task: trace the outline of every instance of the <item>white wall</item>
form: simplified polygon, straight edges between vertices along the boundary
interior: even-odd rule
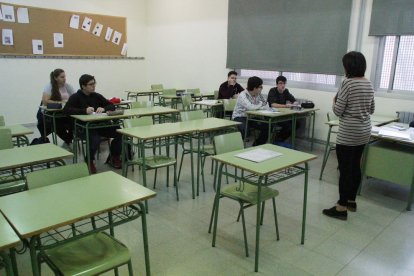
[[[116,96],[125,97],[124,90],[131,88],[145,88],[147,84],[146,60],[104,60],[40,59],[6,59],[0,58],[0,114],[4,115],[7,124],[26,123],[32,123],[36,121],[35,117],[43,88],[49,81],[49,73],[56,68],[63,68],[66,72],[68,82],[77,89],[79,87],[78,80],[80,75],[87,73],[94,75],[98,81],[97,91],[108,97]],[[77,0],[61,0],[57,1],[49,0],[17,1],[10,0],[9,3],[46,8],[116,16],[127,17],[128,51],[129,56],[146,56],[146,5],[144,0],[123,0],[113,1],[91,0],[87,1]]]
[[[210,91],[218,89],[219,84],[226,79],[227,69],[225,69],[227,52],[227,23],[228,1],[222,0],[205,1],[201,0],[148,0],[148,75],[150,83],[163,83],[165,87],[187,88],[194,87],[199,87],[204,91]],[[335,93],[295,88],[290,88],[296,97],[312,99],[320,110],[317,114],[315,126],[315,137],[322,140],[326,140],[327,128],[325,124],[327,112],[331,110],[332,102]],[[414,103],[412,98],[400,99],[376,96],[376,114],[393,116],[397,110],[411,110]],[[364,32],[361,51],[366,55],[368,65],[366,77],[371,77],[372,63],[377,38],[368,37],[369,24],[372,0],[367,0],[368,9],[365,18]],[[358,22],[351,22],[349,50],[354,50],[356,42],[355,34]],[[356,15],[359,15],[360,0],[356,0],[353,6]],[[265,86],[263,90],[266,94],[271,87]],[[356,20],[358,16],[352,16],[351,20]]]

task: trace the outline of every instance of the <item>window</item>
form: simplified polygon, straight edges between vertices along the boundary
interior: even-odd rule
[[[390,91],[394,90],[403,91],[414,91],[414,36],[384,36],[381,40],[379,54],[379,72],[376,73],[380,76],[377,84],[378,88]]]
[[[326,85],[327,86],[335,87],[337,79],[336,75],[315,74],[305,73],[282,72],[276,71],[267,71],[255,70],[241,69],[240,76],[245,77],[257,76],[261,78],[266,80],[270,80],[274,81],[279,75],[285,76],[289,82],[293,81],[294,82],[312,84]]]

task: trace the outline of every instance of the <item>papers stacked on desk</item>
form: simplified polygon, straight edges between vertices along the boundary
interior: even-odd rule
[[[387,137],[404,140],[408,140],[410,141],[414,140],[414,128],[411,128],[403,130],[396,130],[395,128],[383,127],[378,131],[379,136]]]
[[[255,162],[260,162],[277,157],[283,155],[282,153],[277,152],[270,150],[259,148],[242,153],[234,155],[236,157],[244,159]]]

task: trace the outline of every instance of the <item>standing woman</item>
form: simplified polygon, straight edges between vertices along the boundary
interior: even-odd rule
[[[339,118],[339,129],[336,144],[336,151],[340,173],[339,182],[339,200],[335,206],[329,209],[324,209],[323,214],[335,218],[343,220],[347,220],[347,210],[354,212],[358,209],[355,201],[357,192],[361,179],[361,170],[360,163],[363,151],[370,138],[371,128],[370,114],[373,114],[375,107],[373,86],[370,81],[364,77],[366,66],[366,61],[364,56],[359,52],[352,51],[343,56],[342,61],[345,72],[346,78],[342,83],[338,93],[334,98],[333,111]]]
[[[46,85],[43,91],[42,100],[42,105],[46,106],[49,103],[65,103],[71,95],[75,93],[75,92],[72,86],[66,83],[66,76],[64,70],[60,69],[56,69],[50,73],[50,83]],[[70,149],[70,145],[72,141],[73,137],[72,124],[70,118],[56,118],[56,132],[59,137],[64,141],[63,147]],[[44,141],[46,138],[44,135],[45,131],[47,137],[52,131],[50,123],[44,126],[43,115],[40,109],[38,110],[37,117],[38,123],[37,127]],[[43,129],[46,128],[46,131]]]

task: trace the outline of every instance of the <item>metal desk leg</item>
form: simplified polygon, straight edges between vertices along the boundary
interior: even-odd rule
[[[292,148],[295,149],[295,144],[296,128],[296,117],[294,114],[292,117],[292,121],[291,125],[292,127],[291,134]]]
[[[269,117],[267,124],[268,124],[268,136],[267,143],[272,143],[271,139],[272,121],[271,123],[272,119],[272,118]]]
[[[305,172],[304,187],[304,191],[303,206],[302,225],[302,231],[301,240],[301,244],[304,244],[305,236],[306,218],[307,200],[308,179],[308,164],[309,163],[305,162]]]
[[[5,265],[6,275],[15,276],[14,271],[12,267],[12,263],[9,256],[6,252],[0,252],[0,257],[3,261]]]
[[[314,131],[315,121],[316,113],[314,112],[312,112],[312,129],[311,144],[311,151],[313,151],[314,137]]]
[[[190,147],[190,151],[191,169],[191,174],[192,192],[192,198],[195,199],[195,195],[194,178],[194,167],[193,148],[192,134],[189,134]]]
[[[203,134],[199,133],[198,132],[197,139],[197,166],[196,179],[197,191],[196,193],[198,197],[199,195],[199,187],[200,177],[201,159],[202,158],[201,155],[201,135]]]
[[[261,199],[261,193],[263,176],[260,176],[257,184],[258,186],[257,206],[256,219],[256,239],[255,258],[255,272],[258,272],[259,260],[259,251],[260,235],[260,231],[261,211],[261,206],[262,208]],[[267,175],[265,178],[265,182],[267,182]]]
[[[85,125],[86,139],[86,154],[88,167],[90,170],[90,165],[92,158],[90,155],[90,144],[89,129],[89,125],[88,121]]]
[[[38,238],[39,237],[34,236],[30,238],[29,245],[30,253],[32,268],[32,272],[34,276],[40,276],[40,271],[38,262],[37,257],[35,245]]]
[[[145,155],[145,140],[138,140],[139,147],[138,151],[140,152],[140,156],[142,159],[142,165],[141,169],[142,171],[143,183],[144,187],[147,187],[146,172]],[[146,199],[145,204],[145,209],[148,214],[148,202]]]
[[[217,185],[216,190],[216,194],[214,202],[213,210],[215,210],[214,213],[214,217],[213,234],[212,247],[215,247],[216,237],[217,229],[217,225],[219,208],[220,194],[221,186],[221,182],[223,169],[224,163],[220,163],[220,167],[219,168]]]
[[[146,271],[146,275],[149,276],[151,275],[150,270],[149,248],[148,243],[147,224],[146,221],[146,209],[143,203],[139,201],[138,205],[140,206],[141,210],[142,229],[143,241],[144,247],[145,265]]]

